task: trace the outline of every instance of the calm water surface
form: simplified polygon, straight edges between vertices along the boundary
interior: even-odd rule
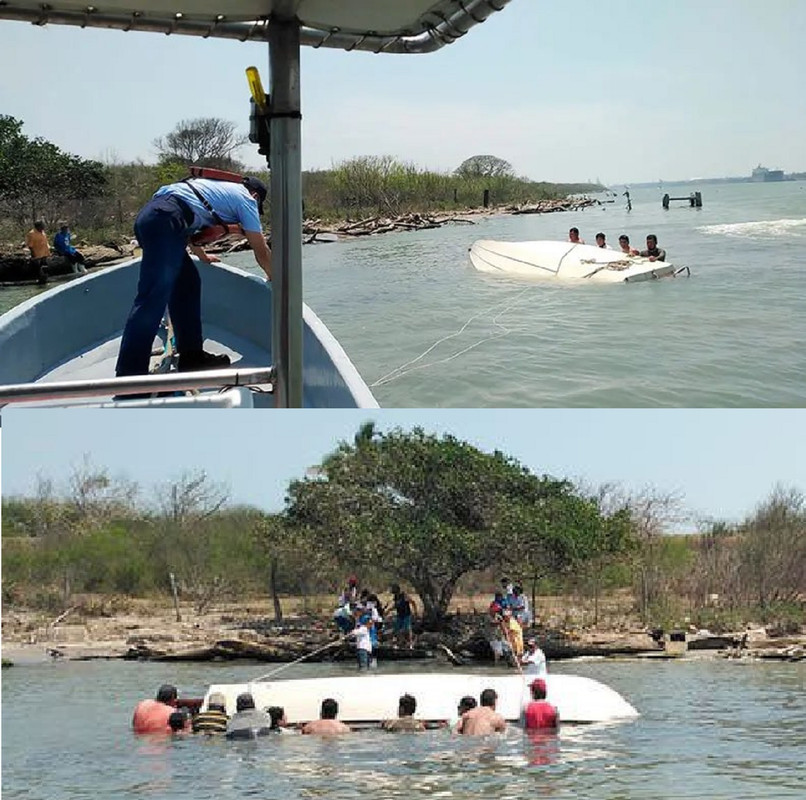
[[[129,729],[132,706],[166,680],[175,681],[186,695],[199,695],[212,682],[247,680],[261,673],[261,665],[169,665],[102,662],[37,665],[2,671],[2,792],[4,798],[194,798],[216,800],[231,798],[383,798],[480,797],[530,800],[535,797],[579,798],[803,798],[806,776],[806,664],[675,663],[623,661],[558,665],[554,670],[590,676],[615,687],[642,712],[637,721],[608,725],[564,727],[558,736],[533,741],[516,727],[494,741],[463,739],[440,730],[411,736],[366,732],[331,741],[291,736],[245,743],[188,736],[180,739],[134,737]],[[330,674],[338,667],[321,665],[288,669],[288,678]]]
[[[643,406],[692,407],[805,406],[806,397],[806,182],[704,185],[702,210],[675,203],[669,211],[662,210],[659,189],[634,190],[631,214],[622,201],[573,213],[485,218],[474,225],[458,225],[422,232],[394,234],[304,248],[305,299],[341,342],[382,405],[392,407],[626,407]],[[613,286],[563,286],[500,278],[476,272],[466,253],[472,241],[482,238],[509,240],[566,239],[569,226],[576,225],[590,244],[600,229],[613,244],[624,231],[641,247],[648,232],[656,232],[672,263],[691,266],[693,278]],[[32,292],[28,289],[0,291],[0,308],[8,308]],[[249,253],[230,256],[230,263],[251,269],[255,264]],[[687,194],[691,187],[668,187],[671,194]]]

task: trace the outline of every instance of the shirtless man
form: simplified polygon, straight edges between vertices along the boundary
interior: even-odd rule
[[[646,238],[647,249],[639,253],[643,257],[647,257],[653,262],[657,260],[664,261],[666,260],[666,251],[663,249],[658,247],[657,238],[654,234],[649,234]]]
[[[504,732],[506,728],[506,722],[502,716],[495,711],[497,694],[494,689],[486,689],[480,694],[480,705],[463,714],[456,727],[456,732],[466,735],[477,736],[487,735],[498,732]]]
[[[328,698],[322,701],[320,715],[320,719],[311,721],[304,725],[302,729],[302,734],[328,735],[337,735],[351,732],[349,726],[336,719],[338,711],[338,704],[336,700]]]
[[[632,256],[637,256],[640,252],[636,249],[631,247],[629,237],[625,234],[619,235],[619,244],[621,251],[625,254]]]
[[[569,229],[569,242],[576,244],[585,244],[584,240],[581,240],[579,236],[579,230],[576,226]]]

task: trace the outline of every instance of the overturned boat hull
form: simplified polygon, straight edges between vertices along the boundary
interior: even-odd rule
[[[675,265],[636,256],[629,256],[613,250],[568,242],[546,241],[506,242],[490,240],[478,240],[470,247],[470,258],[473,265],[480,272],[539,280],[596,283],[612,283],[637,282],[673,276],[681,270]]]
[[[284,708],[288,722],[292,724],[319,718],[322,699],[333,698],[339,703],[339,719],[352,725],[368,725],[397,716],[399,697],[406,693],[413,695],[418,703],[415,717],[433,723],[455,720],[458,702],[465,694],[478,698],[482,691],[492,687],[498,694],[497,711],[510,721],[519,721],[524,704],[530,699],[528,686],[535,675],[494,676],[468,673],[425,674],[421,673],[380,674],[369,672],[357,676],[284,680],[235,684],[219,684],[210,687],[204,701],[205,708],[211,693],[220,692],[226,697],[226,708],[229,715],[235,712],[237,695],[246,692],[252,693],[257,708],[280,706]],[[636,709],[611,688],[595,680],[574,675],[553,674],[546,676],[547,699],[558,707],[561,721],[571,723],[592,723],[631,719],[638,716]]]

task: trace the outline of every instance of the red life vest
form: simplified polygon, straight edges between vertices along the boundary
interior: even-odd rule
[[[243,235],[244,231],[239,224],[226,224],[222,222],[201,229],[189,239],[193,245],[199,246],[212,243],[228,235]],[[189,170],[192,178],[201,178],[243,184],[243,175],[213,168],[190,165]],[[217,218],[215,213],[207,202],[208,209]]]

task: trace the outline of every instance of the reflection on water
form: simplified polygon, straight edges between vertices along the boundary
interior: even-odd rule
[[[168,679],[189,695],[200,695],[210,683],[241,682],[260,672],[260,665],[173,665],[94,662],[17,667],[3,672],[2,786],[4,798],[188,798],[223,800],[248,796],[279,800],[326,797],[377,800],[388,798],[579,798],[744,798],[802,800],[806,743],[806,665],[619,661],[555,665],[555,671],[585,675],[607,683],[636,705],[643,715],[632,723],[561,727],[559,734],[527,734],[512,725],[504,736],[475,739],[456,736],[446,729],[411,735],[369,731],[332,739],[297,736],[270,737],[250,742],[229,742],[222,738],[189,736],[159,739],[135,737],[129,728],[133,705]],[[289,668],[289,677],[313,677],[331,672],[329,664]]]

